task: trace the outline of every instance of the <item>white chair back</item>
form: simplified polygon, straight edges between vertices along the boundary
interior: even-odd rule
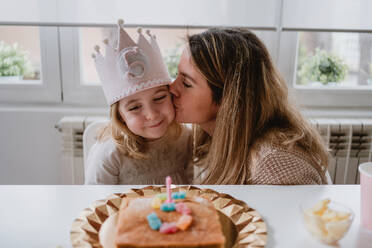
[[[107,124],[108,120],[98,120],[89,124],[85,129],[83,135],[83,146],[84,166],[85,172],[86,170],[86,161],[89,154],[89,152],[91,148],[96,141],[97,136],[97,132],[103,125]]]
[[[327,184],[332,185],[333,184],[332,179],[330,175],[328,170],[327,169],[325,175],[327,180]]]

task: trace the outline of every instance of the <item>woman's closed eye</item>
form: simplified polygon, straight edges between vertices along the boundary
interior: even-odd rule
[[[182,82],[182,84],[185,88],[189,88],[193,86],[192,85],[189,81],[188,83],[189,79],[189,78],[190,77],[185,74],[181,73],[180,76],[182,78],[180,78]]]
[[[188,84],[184,79],[182,82],[184,86],[184,87],[189,88],[191,87],[191,84]]]

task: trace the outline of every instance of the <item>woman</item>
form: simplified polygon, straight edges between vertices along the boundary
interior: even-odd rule
[[[170,87],[176,109],[176,121],[183,123],[195,123],[194,152],[197,171],[196,176],[196,183],[215,184],[317,184],[326,183],[325,172],[328,162],[328,154],[319,134],[302,117],[299,111],[290,104],[286,85],[275,68],[264,44],[250,31],[243,29],[224,29],[214,28],[201,33],[188,37],[188,45],[183,52],[178,68],[179,73],[175,81]]]

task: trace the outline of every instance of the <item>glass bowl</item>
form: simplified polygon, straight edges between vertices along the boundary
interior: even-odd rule
[[[351,225],[354,218],[354,213],[351,209],[344,205],[336,202],[330,201],[324,205],[326,199],[316,204],[302,204],[300,207],[304,223],[306,229],[314,238],[323,243],[328,244],[332,244],[337,243],[340,239],[344,237]],[[323,209],[319,208],[323,205]]]

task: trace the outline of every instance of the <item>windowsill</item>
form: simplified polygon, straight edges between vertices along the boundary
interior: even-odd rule
[[[335,107],[337,108],[331,107],[307,107],[301,109],[303,114],[308,117],[317,118],[317,117],[326,118],[354,118],[358,119],[367,118],[372,118],[372,107],[370,108],[351,108]]]
[[[7,112],[12,111],[16,112],[20,111],[33,112],[48,112],[52,113],[59,112],[71,112],[84,114],[89,113],[98,113],[107,114],[110,108],[106,105],[98,106],[88,105],[59,103],[51,104],[41,103],[37,104],[33,103],[5,103],[0,103],[0,112]],[[308,117],[331,118],[355,118],[359,119],[364,118],[372,118],[372,107],[368,108],[357,107],[353,108],[347,107],[302,107],[301,111],[304,115]]]
[[[295,84],[294,89],[301,90],[313,90],[338,91],[360,91],[371,90],[372,92],[372,85],[360,85],[355,87],[347,86],[310,86],[296,85]]]
[[[0,81],[0,86],[5,86],[10,87],[15,85],[19,86],[20,85],[28,86],[33,85],[38,86],[42,85],[42,80],[18,80],[14,81],[12,80],[10,81]]]

